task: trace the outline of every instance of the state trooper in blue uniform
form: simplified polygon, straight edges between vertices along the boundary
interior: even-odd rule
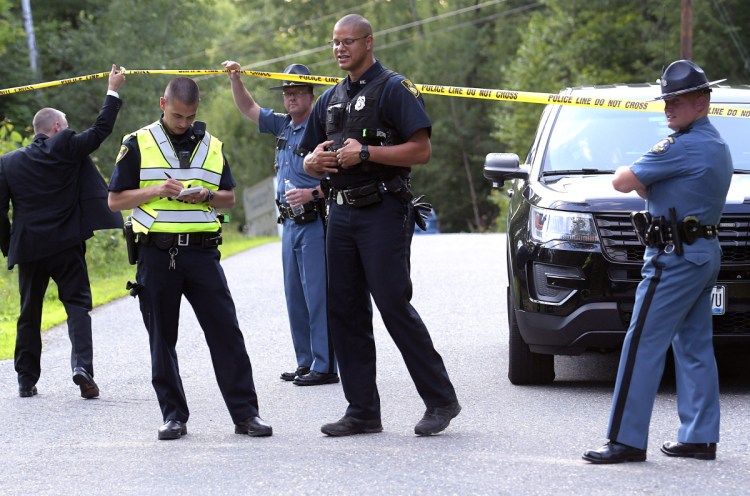
[[[318,177],[330,174],[329,217],[327,232],[327,254],[329,278],[329,322],[348,408],[340,421],[323,425],[321,431],[331,437],[382,431],[380,400],[376,384],[376,360],[370,296],[374,299],[388,331],[402,355],[408,370],[427,409],[414,431],[419,435],[430,435],[444,430],[461,409],[441,356],[435,349],[427,328],[411,304],[412,286],[409,272],[411,240],[414,230],[416,208],[409,186],[410,167],[429,161],[431,124],[417,89],[404,77],[384,68],[373,56],[373,32],[370,23],[361,16],[351,14],[340,19],[334,27],[331,45],[339,66],[348,72],[348,77],[322,95],[316,102],[300,147],[310,153],[304,159],[305,170]]]
[[[286,113],[277,113],[270,109],[261,107],[253,98],[242,82],[240,76],[241,65],[234,61],[226,61],[222,64],[228,70],[235,104],[243,114],[259,125],[259,131],[277,137],[275,170],[277,181],[276,199],[280,214],[279,221],[283,225],[282,240],[282,257],[286,303],[297,364],[296,371],[281,373],[281,379],[303,386],[338,383],[339,379],[328,327],[326,300],[327,296],[327,279],[325,259],[325,206],[321,193],[320,180],[311,176],[304,171],[298,146],[306,126],[314,100],[313,84],[284,80],[281,86],[272,87],[273,90],[281,90]],[[283,70],[285,74],[310,75],[309,69],[301,64],[291,64]],[[289,181],[297,188],[285,195],[285,180]],[[293,214],[292,207],[303,206],[304,212],[298,215]]]
[[[645,462],[650,420],[668,349],[671,344],[674,354],[678,410],[681,423],[676,442],[667,442],[660,448],[665,455],[715,460],[720,418],[718,374],[714,356],[711,305],[711,293],[719,272],[721,255],[717,229],[733,173],[733,167],[729,148],[707,117],[710,103],[710,86],[722,81],[709,82],[701,68],[689,60],[677,60],[666,69],[660,81],[668,127],[676,132],[660,142],[632,165],[618,168],[613,179],[613,186],[620,192],[634,191],[647,200],[647,212],[634,213],[634,227],[647,247],[631,323],[625,338],[618,371],[607,437],[610,441],[600,449],[586,451],[582,458],[593,463]]]
[[[235,183],[223,152],[221,142],[205,130],[205,124],[195,120],[199,103],[199,88],[192,79],[181,77],[170,81],[159,104],[163,112],[160,120],[125,137],[110,183],[109,206],[114,211],[133,209],[132,222],[138,235],[137,274],[140,307],[148,334],[151,353],[152,381],[165,423],[158,430],[158,440],[178,439],[186,434],[189,411],[180,375],[176,351],[181,300],[184,295],[192,307],[205,335],[218,385],[235,426],[235,433],[259,437],[272,436],[272,427],[260,418],[251,365],[237,318],[235,306],[220,262],[221,225],[215,208],[230,208],[235,202]],[[198,191],[178,197],[189,186],[197,187]]]

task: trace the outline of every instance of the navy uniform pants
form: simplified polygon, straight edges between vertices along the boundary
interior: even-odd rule
[[[180,376],[176,351],[180,305],[183,294],[191,305],[205,335],[218,385],[233,421],[237,423],[258,415],[258,406],[250,362],[236,315],[236,311],[220,261],[219,249],[194,246],[176,247],[175,269],[169,270],[170,254],[152,244],[146,245],[140,244],[137,272],[138,282],[144,286],[139,299],[144,322],[149,334],[152,369],[152,382],[165,420],[188,421],[189,411]]]
[[[719,271],[721,254],[717,240],[698,240],[694,245],[686,246],[684,255],[657,253],[656,249],[648,249],[646,262],[642,271],[643,279],[638,287],[632,320],[624,342],[617,377],[608,433],[607,437],[611,440],[641,449],[647,449],[649,424],[668,349],[671,344],[674,353],[678,412],[681,423],[677,441],[685,443],[711,443],[719,441],[719,425],[720,415],[718,373],[714,355],[711,304],[711,292]]]
[[[40,376],[40,364],[42,345],[40,330],[44,296],[51,277],[58,286],[58,296],[66,311],[68,331],[72,347],[71,352],[71,370],[76,367],[82,367],[93,376],[93,353],[91,319],[89,313],[92,307],[92,299],[85,255],[86,247],[84,242],[54,255],[36,261],[18,264],[19,289],[21,300],[21,307],[18,320],[14,363],[18,376],[19,386],[28,389],[36,384]]]
[[[456,395],[441,357],[435,349],[427,328],[410,302],[412,297],[412,285],[410,277],[410,248],[414,227],[413,208],[390,194],[384,194],[382,202],[362,208],[331,203],[327,235],[327,254],[329,277],[329,321],[344,392],[349,405],[345,415],[363,419],[380,419],[380,402],[376,381],[376,353],[372,320],[371,294],[391,337],[400,351],[417,390],[427,407],[444,406],[456,400]]]
[[[285,295],[294,349],[298,366],[304,366],[321,373],[336,373],[336,365],[332,346],[329,335],[326,300],[327,285],[324,226],[319,217],[316,221],[300,225],[290,219],[284,220],[282,236],[282,255]]]

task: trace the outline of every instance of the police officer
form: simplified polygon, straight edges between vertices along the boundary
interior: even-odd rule
[[[600,449],[586,451],[582,458],[593,463],[645,462],[650,418],[669,346],[673,348],[676,378],[678,409],[681,423],[676,442],[664,443],[660,450],[668,456],[714,460],[716,455],[720,417],[718,376],[712,341],[711,293],[719,272],[721,251],[716,232],[733,172],[729,148],[707,117],[710,103],[710,86],[722,81],[709,82],[703,70],[690,60],[677,60],[666,69],[661,79],[661,88],[668,125],[675,133],[660,142],[632,165],[618,168],[613,179],[613,186],[620,192],[635,191],[646,200],[650,223],[645,234],[647,245],[631,323],[625,337],[617,377],[607,437],[610,441]]]
[[[137,280],[141,287],[139,299],[145,325],[148,331],[152,366],[152,381],[163,415],[164,423],[158,430],[158,440],[177,439],[186,434],[189,412],[179,372],[176,350],[180,304],[183,294],[190,303],[205,334],[218,384],[235,426],[235,433],[253,436],[271,436],[272,428],[260,418],[251,367],[237,319],[235,308],[220,261],[218,246],[221,242],[220,225],[215,208],[231,208],[235,202],[233,177],[222,151],[222,143],[205,130],[205,123],[194,122],[199,104],[199,88],[192,79],[181,77],[170,81],[159,104],[163,113],[161,119],[125,137],[110,184],[109,205],[115,211],[131,209],[134,231],[139,234],[137,269]],[[187,186],[196,192],[182,194]]]
[[[349,14],[335,24],[330,44],[339,67],[349,74],[344,80],[324,93],[317,101],[300,146],[304,150],[313,151],[304,160],[305,170],[319,177],[329,173],[332,187],[327,235],[327,254],[329,277],[329,320],[344,391],[349,406],[341,420],[321,426],[322,432],[332,437],[382,431],[380,401],[376,384],[375,350],[370,295],[374,299],[388,331],[402,354],[408,370],[427,409],[414,431],[419,435],[431,435],[444,430],[461,409],[442,359],[434,347],[428,331],[411,303],[412,289],[409,271],[410,246],[415,224],[415,209],[408,185],[411,166],[429,161],[431,124],[418,91],[410,81],[382,66],[373,55],[374,39],[371,24],[359,15]]]
[[[326,281],[324,219],[325,212],[319,181],[303,171],[302,158],[297,148],[307,123],[314,100],[313,84],[286,80],[272,90],[281,90],[286,113],[278,113],[258,105],[241,81],[240,74],[241,65],[234,61],[226,61],[222,64],[228,69],[235,104],[242,113],[258,125],[261,133],[271,134],[277,138],[275,170],[277,181],[276,199],[280,214],[279,219],[283,226],[282,239],[282,257],[286,302],[297,366],[295,371],[281,373],[281,378],[301,386],[339,383],[332,346],[329,336],[326,302]],[[309,69],[301,64],[291,64],[283,70],[285,74],[310,75]],[[285,194],[285,184],[287,180],[297,188]],[[295,215],[291,207],[303,206],[303,213]]]

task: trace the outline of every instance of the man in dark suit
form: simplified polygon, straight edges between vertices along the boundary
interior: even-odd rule
[[[85,256],[85,240],[93,236],[93,230],[122,227],[122,216],[112,212],[107,205],[107,186],[89,156],[111,134],[121,103],[117,90],[125,80],[124,74],[113,65],[109,75],[107,95],[94,126],[79,134],[70,130],[64,113],[50,107],[39,110],[33,120],[35,137],[31,144],[0,157],[0,248],[8,260],[8,269],[18,265],[21,308],[18,320],[14,365],[18,374],[19,394],[22,398],[37,395],[36,384],[39,378],[42,346],[40,332],[43,298],[51,278],[57,283],[59,298],[66,310],[69,335],[72,345],[71,362],[74,383],[80,387],[81,396],[88,399],[99,396],[99,389],[94,381],[91,318],[92,300]],[[9,216],[9,207],[12,203],[12,224]]]

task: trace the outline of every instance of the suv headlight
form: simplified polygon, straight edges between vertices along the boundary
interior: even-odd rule
[[[554,241],[560,241],[572,243],[600,243],[592,214],[584,213],[560,211],[531,207],[530,225],[530,233],[533,240],[543,243]]]

